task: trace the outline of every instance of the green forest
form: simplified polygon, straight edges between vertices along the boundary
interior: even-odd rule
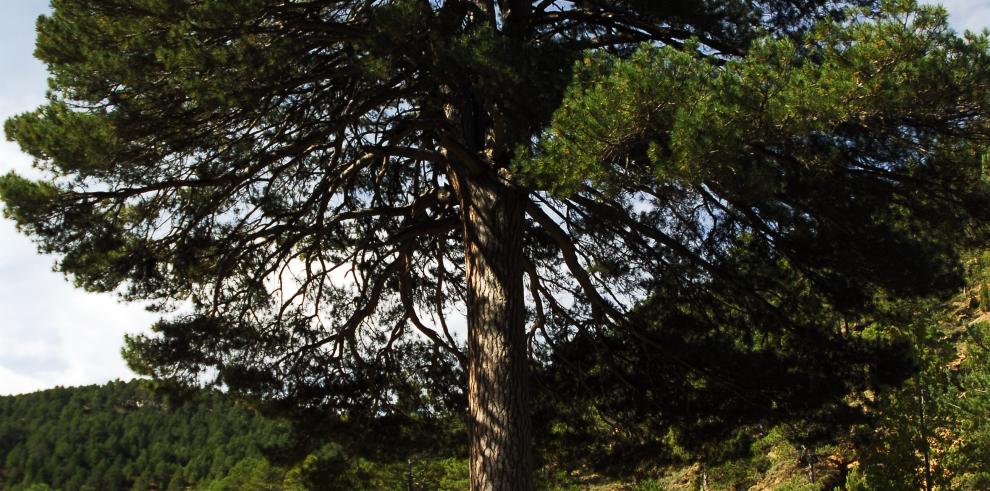
[[[21,490],[166,490],[199,489],[208,490],[405,489],[409,482],[417,489],[463,489],[466,485],[466,466],[454,449],[429,449],[438,453],[404,454],[415,461],[398,460],[396,454],[391,462],[372,462],[347,452],[324,434],[315,453],[293,458],[289,440],[291,430],[286,423],[266,418],[214,391],[184,392],[179,398],[154,396],[155,392],[145,380],[126,382],[116,381],[100,386],[57,388],[30,394],[0,397],[0,453],[2,457],[0,489]],[[365,437],[386,444],[393,437],[383,432]]]
[[[37,20],[35,55],[47,68],[47,95],[38,108],[9,117],[3,129],[34,165],[0,174],[2,212],[76,288],[138,303],[158,317],[147,329],[126,337],[122,357],[141,381],[0,398],[0,483],[13,490],[343,489],[517,491],[542,489],[739,490],[987,490],[990,484],[990,32],[956,32],[943,8],[905,0],[55,0]]]

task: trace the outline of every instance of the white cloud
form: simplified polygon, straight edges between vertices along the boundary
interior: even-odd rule
[[[0,223],[0,351],[0,394],[8,394],[60,385],[75,385],[101,383],[114,378],[133,378],[119,354],[124,333],[146,332],[155,317],[138,305],[123,305],[110,294],[92,294],[75,289],[62,275],[51,270],[52,258],[38,255],[29,240],[14,231],[13,224],[6,220]]]
[[[2,381],[3,391],[1,395],[26,393],[36,391],[40,389],[52,387],[56,385],[65,385],[60,382],[52,384],[46,384],[38,379],[20,374],[9,370],[0,364],[0,381]]]
[[[56,386],[102,383],[113,378],[133,378],[119,354],[125,332],[143,332],[156,319],[139,305],[121,305],[111,295],[87,293],[73,288],[62,275],[52,271],[53,258],[39,255],[31,242],[16,231],[12,222],[0,219],[0,394],[14,394]],[[46,85],[44,67],[32,57],[35,18],[48,9],[48,0],[19,0],[4,6],[4,15],[0,17],[0,72],[5,75],[0,90],[0,120],[34,108],[43,102]],[[0,140],[0,174],[14,169],[21,174],[36,175],[30,167],[30,158],[21,153],[14,143]]]
[[[943,5],[949,13],[951,22],[955,29],[961,32],[965,30],[981,31],[986,28],[990,27],[990,1],[984,0],[945,0],[943,1],[931,1],[923,3],[939,4]]]

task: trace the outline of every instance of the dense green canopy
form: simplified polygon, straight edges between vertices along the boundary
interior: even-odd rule
[[[608,441],[662,446],[666,428],[674,421],[683,442],[699,445],[722,438],[746,423],[781,421],[802,415],[807,438],[818,439],[862,416],[847,395],[899,382],[917,361],[911,351],[920,348],[900,334],[920,311],[904,308],[904,299],[942,298],[961,284],[958,248],[972,238],[973,224],[987,219],[988,49],[986,35],[958,37],[947,25],[943,12],[902,2],[874,18],[818,25],[800,38],[765,38],[752,45],[744,58],[705,57],[703,46],[683,49],[645,45],[629,58],[589,53],[577,66],[574,81],[538,146],[517,161],[517,169],[533,187],[551,190],[547,200],[567,210],[560,218],[584,243],[596,245],[595,271],[609,287],[589,304],[607,310],[627,297],[644,298],[614,329],[556,336],[545,383],[550,401],[587,400],[593,404],[572,406],[561,418],[576,427],[594,424],[596,406],[628,433]]]

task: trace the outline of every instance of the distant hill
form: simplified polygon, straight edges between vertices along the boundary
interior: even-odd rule
[[[100,386],[57,388],[24,395],[0,397],[0,482],[5,490],[44,488],[43,484],[55,489],[130,490],[181,489],[191,484],[223,481],[237,466],[261,458],[260,447],[278,438],[279,425],[227,400],[217,393],[203,391],[189,401],[174,408],[154,400],[138,381],[126,382],[116,381]]]
[[[410,458],[391,456],[378,462],[347,454],[340,445],[317,438],[316,448],[300,455],[290,440],[292,429],[287,423],[268,419],[214,391],[202,390],[186,394],[181,403],[168,404],[153,396],[141,381],[117,381],[102,385],[51,389],[29,394],[0,397],[0,490],[176,491],[188,489],[216,491],[335,489],[349,490],[368,489],[467,489],[467,470],[464,458],[452,457],[458,450],[409,453]],[[363,436],[369,441],[396,442],[396,436]],[[288,463],[277,465],[269,461],[270,454],[280,454]],[[430,440],[412,434],[414,440]]]

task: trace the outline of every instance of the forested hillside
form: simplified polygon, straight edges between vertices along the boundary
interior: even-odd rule
[[[154,401],[138,382],[116,382],[101,386],[57,388],[26,395],[0,398],[0,453],[5,487],[18,490],[28,484],[45,483],[56,489],[118,490],[123,489],[180,489],[191,483],[219,480],[230,474],[233,469],[259,456],[259,449],[277,438],[279,426],[227,401],[217,394],[205,392],[186,404],[172,406]]]
[[[102,386],[56,388],[26,395],[0,397],[0,489],[21,490],[169,490],[188,489],[221,490],[268,489],[398,489],[413,484],[418,489],[460,489],[465,486],[466,468],[462,460],[444,458],[442,449],[423,457],[400,446],[403,436],[384,432],[367,436],[369,446],[396,445],[404,459],[376,454],[385,461],[375,462],[349,455],[329,438],[300,442],[311,434],[295,439],[293,429],[283,422],[268,419],[214,391],[183,392],[172,403],[164,390],[154,396],[145,381],[112,382]],[[436,436],[420,440],[436,442]]]

